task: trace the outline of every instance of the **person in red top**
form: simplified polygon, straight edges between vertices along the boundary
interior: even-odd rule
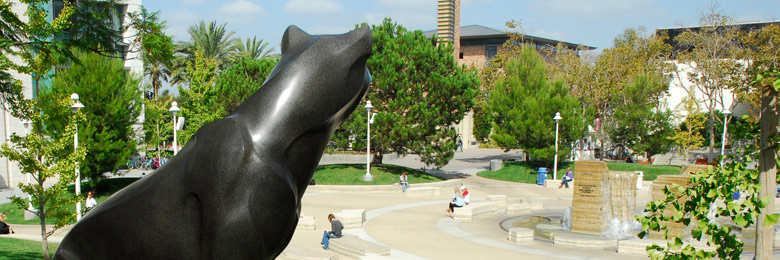
[[[470,204],[469,203],[470,198],[468,189],[464,186],[461,186],[460,188],[461,194],[462,192],[463,199],[466,205]]]

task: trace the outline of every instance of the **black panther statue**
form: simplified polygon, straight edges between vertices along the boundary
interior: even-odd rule
[[[85,215],[65,237],[55,255],[56,259],[273,259],[280,254],[292,238],[299,217],[302,197],[325,148],[334,131],[351,113],[364,97],[371,79],[365,64],[373,49],[370,28],[364,26],[344,35],[310,35],[291,25],[283,35],[281,59],[261,88],[225,118],[201,127],[178,155],[155,172],[120,191]]]

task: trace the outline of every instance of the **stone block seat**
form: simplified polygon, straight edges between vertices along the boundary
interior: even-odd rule
[[[529,203],[507,203],[505,207],[505,209],[504,214],[509,215],[517,215],[530,214],[532,209],[532,205]]]
[[[520,244],[529,243],[533,241],[534,237],[534,230],[528,228],[516,227],[508,230],[508,239],[511,243]]]
[[[535,201],[525,200],[527,201],[507,202],[505,206],[505,210],[504,214],[509,215],[517,215],[528,214],[532,211],[544,210],[543,202]]]
[[[506,206],[507,202],[507,196],[505,195],[490,195],[486,197],[486,200],[495,204],[499,208],[503,208]]]
[[[316,228],[315,220],[314,216],[308,216],[302,213],[301,212],[299,219],[296,229],[311,230],[315,230]]]
[[[406,196],[413,197],[429,197],[438,196],[441,194],[440,189],[439,187],[411,187],[413,188],[408,188],[406,191]]]
[[[357,259],[363,256],[369,255],[390,256],[391,249],[388,247],[380,245],[361,239],[354,235],[344,235],[340,238],[329,239],[329,245],[331,250],[345,256]]]
[[[485,217],[497,213],[497,207],[494,203],[490,202],[476,202],[459,208],[455,208],[454,219],[459,220],[473,220]]]
[[[618,244],[617,239],[606,238],[590,236],[591,235],[569,234],[556,234],[553,239],[553,243],[556,245],[561,245],[580,248],[599,249],[613,249],[617,248]]]
[[[667,241],[663,240],[651,239],[647,239],[631,238],[633,239],[619,240],[618,243],[618,247],[617,252],[620,254],[625,254],[640,255],[647,256],[646,246],[650,246],[654,243],[660,245],[666,245]]]
[[[362,228],[364,222],[366,218],[366,209],[350,209],[348,210],[343,210],[339,212],[334,213],[334,216],[341,222],[345,229]]]
[[[321,250],[313,250],[305,247],[293,245],[289,245],[280,255],[278,259],[291,260],[339,260],[339,255],[331,251]]]

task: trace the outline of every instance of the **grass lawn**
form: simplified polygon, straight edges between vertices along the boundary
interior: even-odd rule
[[[322,165],[317,168],[313,177],[317,184],[334,185],[386,185],[400,182],[399,177],[403,171],[407,173],[410,184],[441,181],[445,179],[425,173],[421,171],[401,166],[384,164],[375,164],[371,166],[371,173],[374,177],[374,180],[370,182],[363,181],[362,177],[366,172],[366,164],[334,164],[332,165]]]
[[[371,182],[367,182],[363,181],[362,177],[365,173],[365,164],[337,164],[333,165],[324,165],[317,168],[313,178],[315,179],[317,184],[336,185],[385,185],[399,182],[399,177],[402,172],[407,172],[410,184],[419,183],[433,182],[443,180],[442,178],[425,173],[421,171],[405,167],[393,165],[372,165],[371,173],[375,179]],[[96,190],[96,199],[99,204],[116,192],[140,178],[118,178],[104,179],[82,183],[82,192],[85,193],[90,190]],[[37,218],[29,220],[24,220],[24,211],[11,202],[4,204],[0,204],[0,212],[4,212],[8,216],[7,223],[12,224],[39,224],[40,222]],[[69,185],[68,189],[70,193],[75,193],[75,186]],[[75,205],[71,205],[70,210],[75,212]],[[53,220],[47,219],[47,224],[53,224]]]
[[[24,240],[4,237],[0,237],[0,260],[35,260],[43,258],[41,242],[31,241]],[[51,257],[56,251],[59,245],[60,244],[52,243],[48,243],[49,251]]]
[[[93,182],[82,182],[82,193],[85,195],[87,191],[95,189],[96,193],[96,199],[99,204],[114,193],[139,179],[140,178],[114,178],[110,179],[103,179]],[[24,220],[24,211],[12,203],[8,203],[4,204],[0,204],[0,212],[4,213],[8,216],[7,223],[12,224],[40,224],[40,220],[36,218],[29,220]],[[67,190],[71,193],[75,193],[75,185],[69,185]],[[71,211],[75,212],[76,208],[74,204],[69,207]],[[54,224],[53,220],[47,219],[47,224]],[[82,203],[82,207],[84,207],[85,203]]]
[[[547,167],[539,162],[505,162],[500,170],[494,172],[488,171],[481,172],[476,175],[487,178],[501,180],[525,183],[536,183],[537,177],[537,171],[538,167]],[[660,175],[679,175],[681,172],[681,166],[663,165],[650,165],[616,162],[607,162],[609,169],[615,171],[643,171],[644,175],[644,180],[649,181],[653,181]],[[573,162],[564,162],[559,165],[558,174],[559,178],[565,174],[567,168],[571,167],[574,172],[574,179],[577,180],[577,172]],[[553,173],[553,168],[548,168],[547,178],[551,180]]]

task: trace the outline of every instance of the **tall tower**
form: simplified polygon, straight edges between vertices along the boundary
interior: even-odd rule
[[[451,42],[454,46],[454,51],[453,55],[457,61],[459,57],[460,41],[460,28],[459,24],[460,16],[460,0],[438,0],[438,16],[437,35],[439,42]]]

